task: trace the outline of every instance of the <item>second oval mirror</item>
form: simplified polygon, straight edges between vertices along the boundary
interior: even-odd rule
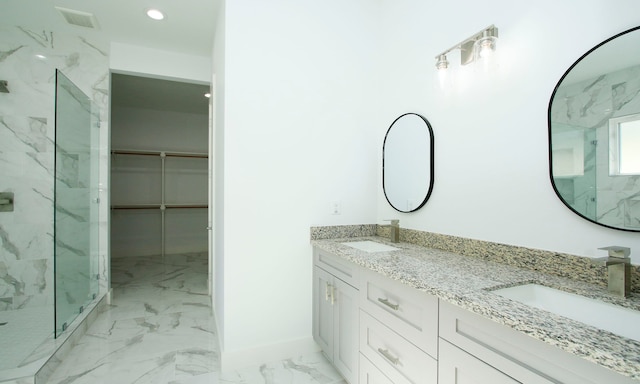
[[[383,187],[386,199],[393,208],[401,212],[413,212],[422,207],[428,199],[433,189],[433,150],[434,146],[433,131],[427,119],[418,114],[408,113],[400,116],[392,123],[386,134],[383,147]]]

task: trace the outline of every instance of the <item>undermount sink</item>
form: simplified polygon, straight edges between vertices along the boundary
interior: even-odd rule
[[[400,249],[398,248],[381,243],[373,241],[368,240],[364,241],[360,241],[346,242],[341,243],[341,244],[363,251],[372,253],[375,252],[382,252],[398,250]]]
[[[640,311],[633,310],[597,300],[536,284],[525,284],[512,287],[493,290],[492,292],[502,296],[536,308],[545,310],[613,333],[618,335],[640,341]]]

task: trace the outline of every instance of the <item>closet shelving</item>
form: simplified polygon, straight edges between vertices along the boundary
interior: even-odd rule
[[[167,202],[167,195],[166,191],[167,183],[167,164],[168,158],[197,159],[208,159],[207,153],[164,151],[134,150],[126,149],[116,149],[111,151],[112,156],[155,157],[160,159],[160,181],[159,185],[160,193],[160,202],[130,203],[124,203],[114,202],[111,206],[111,210],[159,210],[161,215],[161,253],[163,257],[165,256],[166,240],[166,222],[165,211],[171,209],[206,209],[209,205],[196,202]]]

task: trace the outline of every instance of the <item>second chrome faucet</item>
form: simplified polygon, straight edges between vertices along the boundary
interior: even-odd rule
[[[631,269],[630,248],[617,246],[610,246],[598,249],[608,251],[608,257],[598,258],[592,260],[595,262],[601,264],[607,267],[608,279],[608,291],[613,294],[623,297],[627,296],[631,289]]]

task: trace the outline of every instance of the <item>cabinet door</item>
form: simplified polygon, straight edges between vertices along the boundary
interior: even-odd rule
[[[454,346],[441,338],[440,342],[439,355],[438,384],[482,384],[486,383],[497,384],[516,384],[521,382],[515,380],[480,360]]]
[[[333,290],[334,296],[334,330],[334,343],[333,360],[334,364],[346,380],[352,384],[358,384],[358,326],[359,322],[358,317],[359,313],[358,300],[358,290],[336,278],[335,277],[333,286],[336,288]]]
[[[314,266],[313,271],[313,332],[314,340],[321,346],[322,350],[327,357],[329,361],[333,361],[333,341],[334,335],[333,331],[334,325],[334,319],[332,301],[333,277],[322,269]]]

